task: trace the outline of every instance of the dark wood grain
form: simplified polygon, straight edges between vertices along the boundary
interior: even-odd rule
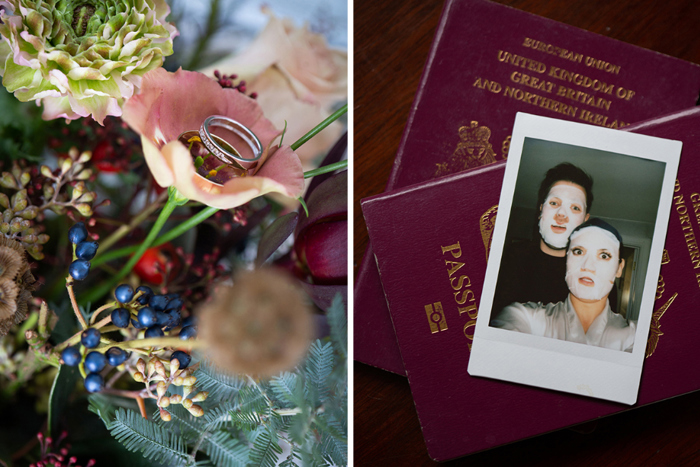
[[[354,0],[354,125],[354,263],[356,272],[367,244],[367,235],[359,204],[360,199],[383,192],[442,9],[442,2],[431,0]],[[446,465],[531,465],[535,466],[644,465],[700,465],[700,392],[676,398],[614,416],[571,430],[564,430],[456,460]],[[505,0],[500,3],[695,63],[700,63],[700,3],[695,0],[641,1],[577,0]],[[355,362],[354,385],[354,465],[433,465],[427,454],[407,379]]]

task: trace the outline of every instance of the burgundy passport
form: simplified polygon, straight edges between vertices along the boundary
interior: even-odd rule
[[[429,454],[439,461],[461,456],[626,410],[628,406],[548,390],[470,376],[466,371],[487,261],[488,250],[506,163],[498,163],[370,198],[364,201],[362,207],[404,363]],[[700,318],[687,310],[696,310],[700,292],[700,106],[625,128],[642,134],[683,141],[683,147],[660,275],[637,406],[647,404],[700,389],[700,373],[691,369],[700,365]],[[457,283],[449,272],[458,266],[467,279]]]
[[[615,128],[695,105],[700,91],[700,66],[683,61],[484,0],[447,0],[387,185],[387,191],[505,159],[515,114],[519,111]],[[359,270],[354,291],[355,359],[400,374],[404,371],[373,257],[373,246],[369,244]]]

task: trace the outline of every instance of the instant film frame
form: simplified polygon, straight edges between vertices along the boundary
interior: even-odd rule
[[[480,305],[468,369],[469,375],[488,377],[619,402],[631,405],[636,402],[655,296],[682,143],[674,141],[583,124],[518,113],[515,121]],[[637,263],[637,285],[632,292],[635,305],[627,312],[630,318],[638,317],[635,344],[631,353],[491,327],[492,308],[504,246],[508,238],[526,237],[527,223],[521,209],[529,204],[535,210],[539,185],[547,170],[562,162],[571,162],[594,177],[594,203],[591,216],[604,218],[621,231],[624,245],[637,243],[640,247]],[[636,216],[646,219],[647,226],[637,226],[636,242],[626,243],[624,231],[634,231],[634,223],[646,223],[623,216]]]

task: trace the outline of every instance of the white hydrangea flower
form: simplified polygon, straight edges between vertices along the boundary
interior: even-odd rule
[[[0,71],[3,85],[21,101],[34,101],[43,106],[43,119],[65,118],[69,119],[90,116],[101,123],[107,115],[121,116],[121,105],[140,88],[142,76],[147,72],[162,65],[165,56],[172,54],[172,40],[178,33],[175,26],[165,21],[171,10],[164,0],[1,0],[0,5],[5,9],[0,15]]]

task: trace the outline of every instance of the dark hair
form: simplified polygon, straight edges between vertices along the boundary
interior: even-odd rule
[[[599,218],[590,218],[578,226],[571,232],[567,246],[567,253],[571,242],[571,238],[575,232],[587,227],[597,227],[608,231],[612,233],[618,240],[620,242],[618,255],[621,262],[621,256],[623,245],[622,237],[616,228],[607,222]]]
[[[584,189],[586,196],[586,213],[589,213],[593,203],[593,194],[592,192],[593,180],[586,172],[570,163],[562,163],[548,170],[544,179],[541,183],[538,193],[538,207],[544,204],[547,195],[554,184],[561,181],[567,181],[579,185]]]

